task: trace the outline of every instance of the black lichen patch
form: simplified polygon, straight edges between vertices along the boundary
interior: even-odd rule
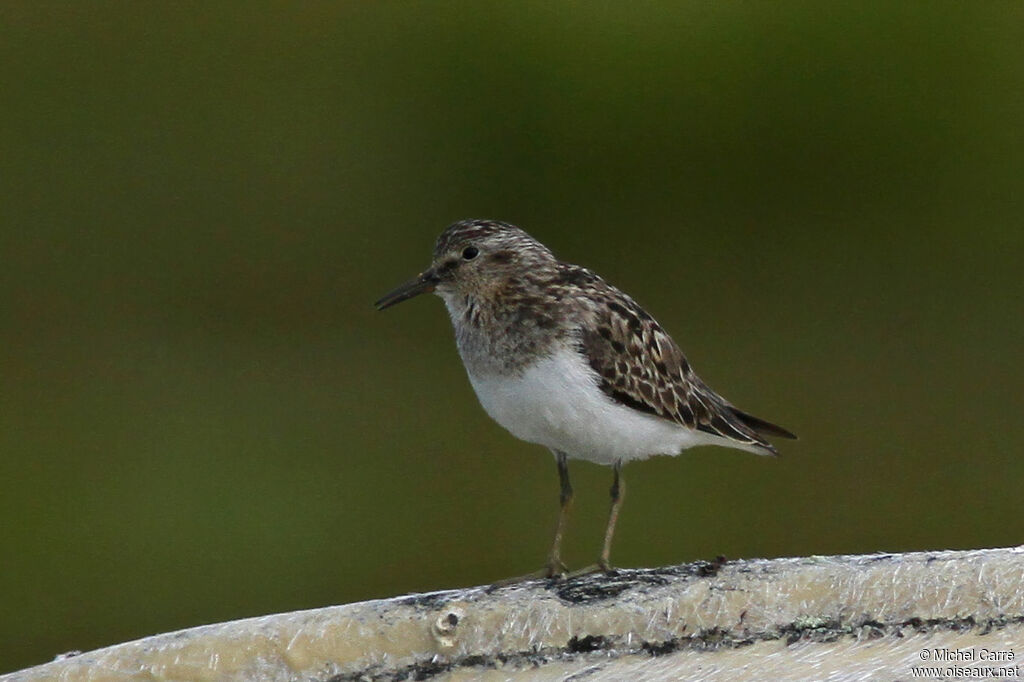
[[[398,682],[425,681],[456,670],[477,669],[482,670],[493,669],[510,664],[525,667],[535,667],[558,658],[557,653],[541,651],[499,653],[489,656],[474,654],[451,660],[428,659],[401,668],[388,670],[377,666],[350,673],[345,673],[329,677],[325,682]]]
[[[699,579],[716,577],[730,561],[723,556],[719,556],[711,561],[699,561],[667,568],[651,569],[619,569],[609,574],[597,573],[562,581],[550,580],[546,586],[564,601],[574,605],[589,603],[615,598],[631,588],[641,590],[650,586],[660,586],[683,577],[690,577]],[[742,562],[733,565],[741,566]]]
[[[575,636],[570,639],[565,646],[565,650],[570,653],[586,653],[609,648],[610,642],[607,637],[601,636],[587,635],[582,638]]]
[[[589,604],[614,598],[631,589],[641,589],[648,586],[666,585],[669,581],[667,577],[658,573],[649,571],[622,570],[606,574],[597,573],[554,583],[549,586],[560,599],[572,605]]]
[[[801,640],[819,642],[831,642],[850,632],[850,628],[842,625],[837,619],[815,619],[807,622],[797,621],[780,626],[778,630],[779,637],[785,639],[787,644],[793,644]]]
[[[427,680],[442,673],[447,672],[451,669],[450,665],[439,662],[432,661],[428,661],[423,663],[418,664],[409,671],[411,675],[408,679],[419,681]]]
[[[1020,625],[1024,624],[1024,616],[1003,616],[1001,617],[987,620],[981,624],[981,630],[979,634],[984,635],[990,634],[994,630],[998,630],[1009,625]]]
[[[557,596],[564,601],[574,605],[578,605],[613,599],[634,586],[626,581],[603,583],[596,583],[591,581],[581,582],[573,580],[554,585],[554,590]]]
[[[684,640],[688,648],[700,650],[712,650],[722,648],[736,648],[754,643],[757,639],[752,636],[739,636],[735,633],[727,629],[715,627],[699,631],[692,636]]]
[[[653,657],[663,656],[677,651],[680,647],[680,640],[676,638],[660,642],[644,642],[641,646],[642,650]]]
[[[978,625],[976,621],[972,616],[958,619],[938,619],[934,618],[930,619],[912,618],[904,621],[901,625],[911,628],[917,632],[921,633],[925,633],[937,630],[947,630],[961,632],[969,631]],[[982,625],[989,628],[986,633],[991,631],[992,621],[986,621]]]
[[[860,625],[860,629],[859,636],[870,640],[882,638],[886,632],[886,627],[884,623],[867,617]]]

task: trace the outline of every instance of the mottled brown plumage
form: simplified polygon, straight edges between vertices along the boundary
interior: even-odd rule
[[[600,390],[621,404],[674,422],[682,426],[722,437],[741,445],[754,446],[772,454],[778,453],[765,436],[796,438],[791,432],[739,410],[705,384],[693,370],[681,350],[660,324],[630,297],[588,269],[557,260],[549,250],[520,229],[504,222],[475,220],[454,224],[439,237],[435,250],[435,259],[483,241],[498,245],[486,256],[501,265],[515,257],[518,271],[491,294],[492,307],[475,301],[466,306],[466,322],[474,328],[499,326],[511,332],[501,338],[516,338],[528,344],[533,355],[565,337],[573,337],[597,376]],[[496,350],[495,354],[511,359],[525,356]]]

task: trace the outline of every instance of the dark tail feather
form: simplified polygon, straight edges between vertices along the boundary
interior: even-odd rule
[[[736,417],[744,424],[762,436],[774,436],[797,440],[797,436],[784,428],[775,424],[768,422],[749,414],[735,408],[731,408]]]

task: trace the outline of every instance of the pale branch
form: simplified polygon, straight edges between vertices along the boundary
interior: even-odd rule
[[[810,680],[912,679],[914,666],[1015,667],[1024,655],[1024,547],[1000,549],[706,562],[657,569],[621,570],[613,575],[597,574],[563,581],[547,580],[420,594],[209,625],[156,636],[70,657],[0,677],[1,682],[49,680],[302,680],[306,681],[520,679],[655,680]]]

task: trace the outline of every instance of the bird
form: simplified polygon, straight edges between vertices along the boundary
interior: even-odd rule
[[[587,268],[561,261],[545,246],[516,225],[495,220],[473,219],[452,223],[437,237],[430,266],[374,303],[380,311],[424,293],[434,293],[443,300],[452,321],[457,348],[476,396],[487,414],[518,439],[547,447],[554,455],[560,482],[559,509],[554,537],[544,568],[533,575],[555,579],[586,572],[614,570],[610,562],[611,545],[624,496],[623,464],[656,455],[676,455],[693,446],[718,445],[775,457],[779,453],[767,437],[796,438],[789,430],[742,411],[710,388],[699,378],[676,343],[657,321],[634,300]],[[571,458],[612,467],[611,502],[601,551],[596,564],[569,575],[560,551],[574,494],[567,466]]]

